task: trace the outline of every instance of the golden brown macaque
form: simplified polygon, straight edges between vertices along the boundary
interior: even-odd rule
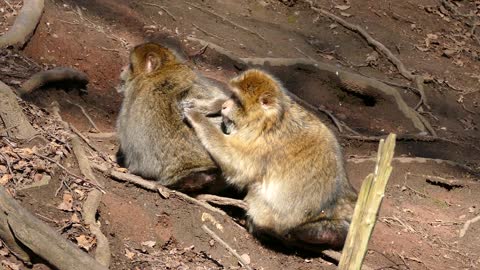
[[[183,108],[193,108],[205,114],[220,113],[221,105],[228,98],[221,89],[214,86],[198,75],[190,68],[184,62],[173,50],[155,43],[145,43],[134,48],[130,55],[130,64],[124,68],[121,74],[122,85],[119,90],[124,94],[124,98],[117,122],[117,129],[120,146],[117,157],[122,166],[126,167],[133,173],[149,179],[154,179],[167,186],[184,191],[191,192],[199,191],[204,188],[221,180],[218,168],[198,139],[192,129],[187,126],[182,114]]]
[[[318,250],[328,248],[341,249],[346,238],[357,195],[348,180],[344,169],[343,158],[339,144],[333,133],[316,117],[291,100],[279,82],[263,71],[249,70],[230,81],[233,94],[232,98],[225,102],[222,109],[223,123],[229,134],[222,133],[200,113],[194,110],[186,110],[186,116],[203,144],[222,170],[227,182],[248,190],[245,200],[249,203],[248,218],[250,231],[261,238],[275,238],[290,246],[312,250]]]

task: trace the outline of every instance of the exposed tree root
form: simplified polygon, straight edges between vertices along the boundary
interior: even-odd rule
[[[158,192],[164,198],[168,198],[171,194],[176,195],[190,202],[198,205],[213,212],[223,215],[227,215],[225,212],[206,203],[191,197],[181,192],[171,190],[164,186],[160,185],[154,181],[146,180],[136,175],[115,171],[114,169],[110,169],[104,165],[98,164],[92,164],[93,168],[105,174],[113,179],[118,181],[131,183],[151,191]]]
[[[96,214],[103,195],[101,191],[97,189],[93,189],[88,194],[83,207],[82,215],[85,223],[89,228],[93,235],[95,235],[97,242],[97,246],[95,252],[95,258],[100,264],[108,268],[110,264],[111,258],[110,248],[108,239],[102,232],[99,224],[96,219]],[[77,135],[70,134],[71,138],[72,148],[77,160],[81,173],[87,178],[95,182],[95,185],[101,187],[103,190],[104,183],[96,178],[91,168],[90,162],[86,155],[80,139]],[[57,119],[63,123],[65,129],[69,130],[70,126],[67,122],[63,121],[59,113],[58,103],[54,102],[52,108],[52,110]]]
[[[423,76],[417,75],[413,75],[410,71],[406,69],[404,65],[387,47],[377,40],[370,36],[366,30],[359,26],[348,22],[341,18],[321,8],[315,6],[312,0],[305,0],[309,4],[311,9],[337,22],[346,28],[355,32],[361,35],[374,49],[383,54],[396,66],[401,75],[416,84],[420,99],[419,103],[415,106],[415,110],[419,108],[423,104],[426,108],[430,109],[430,106],[428,104],[424,89],[424,80]]]
[[[467,231],[471,224],[472,224],[476,222],[480,221],[480,215],[478,216],[474,217],[476,218],[471,219],[466,222],[465,223],[463,227],[460,232],[459,236],[460,238],[464,237]]]
[[[28,80],[23,83],[18,91],[19,95],[24,95],[30,93],[46,84],[54,82],[65,81],[75,81],[80,83],[84,85],[88,84],[88,78],[86,74],[82,72],[72,68],[64,67],[58,67],[53,69],[39,72],[35,74]]]
[[[86,253],[82,251],[72,243],[61,236],[53,229],[23,208],[17,201],[7,194],[6,190],[0,186],[0,236],[5,243],[13,250],[19,249],[23,251],[23,255],[32,253],[38,255],[57,269],[61,269],[82,270],[86,269],[97,270],[104,270],[108,269],[98,263]],[[13,243],[5,238],[4,232],[8,232],[15,242]],[[25,257],[19,257],[23,259],[29,259]]]
[[[304,58],[239,58],[229,51],[213,43],[192,37],[188,37],[189,40],[197,42],[204,46],[208,45],[209,48],[237,63],[239,68],[245,69],[249,66],[259,66],[267,68],[270,66],[292,66],[296,65],[324,72],[339,79],[340,83],[347,91],[369,95],[368,92],[374,91],[386,97],[390,97],[396,104],[398,108],[407,119],[411,120],[413,125],[421,132],[429,132],[436,137],[436,133],[427,120],[422,118],[415,110],[408,106],[396,88],[394,88],[380,81],[360,75],[339,69],[338,67]]]
[[[477,149],[480,153],[480,148],[477,146],[472,144],[466,143],[452,139],[432,136],[409,134],[397,135],[397,141],[413,141],[428,142],[432,142],[439,141],[453,144],[461,146],[466,146],[471,147]],[[384,136],[370,136],[354,135],[350,135],[342,134],[341,137],[346,139],[370,142],[377,142],[386,137]]]
[[[18,103],[17,98],[12,89],[2,82],[0,80],[0,125],[2,124],[6,127],[0,134],[0,136],[7,136],[11,138],[22,140],[27,140],[39,134],[37,132],[29,122],[27,118],[24,114],[22,109]]]
[[[446,164],[451,166],[460,168],[469,173],[476,176],[480,176],[480,172],[477,170],[463,164],[458,163],[450,160],[436,159],[432,158],[414,157],[394,157],[393,160],[401,163],[425,163],[432,162],[438,164]],[[357,163],[355,164],[366,162],[376,162],[376,157],[352,157],[347,159],[350,162]]]
[[[4,48],[9,46],[13,46],[23,48],[30,38],[34,31],[40,19],[43,12],[44,4],[44,0],[23,0],[24,4],[17,17],[13,25],[4,35],[0,36],[0,48]]]

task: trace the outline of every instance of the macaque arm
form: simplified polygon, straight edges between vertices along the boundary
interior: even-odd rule
[[[196,110],[206,115],[215,114],[219,114],[222,108],[223,103],[227,100],[223,99],[219,98],[219,99],[210,100],[204,99],[195,99],[191,100],[191,106]]]
[[[229,144],[221,130],[208,120],[209,119],[197,111],[186,111],[186,116],[196,133],[201,142],[206,149],[212,156],[217,163],[223,168],[231,168],[232,161],[234,156],[235,148],[230,145]]]

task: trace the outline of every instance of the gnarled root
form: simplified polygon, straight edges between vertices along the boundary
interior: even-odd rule
[[[0,48],[4,48],[9,46],[13,46],[21,48],[27,43],[34,31],[40,19],[43,12],[44,6],[44,0],[23,0],[24,4],[17,17],[13,25],[4,35],[0,37]]]

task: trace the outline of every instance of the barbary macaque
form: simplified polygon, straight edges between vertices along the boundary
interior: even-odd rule
[[[187,192],[196,192],[221,181],[221,175],[217,166],[183,118],[182,110],[187,107],[200,111],[203,115],[219,114],[223,103],[227,98],[223,90],[215,86],[190,68],[176,51],[156,43],[145,43],[135,47],[131,52],[129,57],[130,63],[123,70],[120,76],[122,83],[120,91],[124,96],[117,122],[117,129],[120,146],[117,155],[119,162],[133,173],[148,179],[153,179],[166,186]]]
[[[247,217],[249,231],[261,239],[272,238],[291,246],[314,250],[330,248],[341,249],[346,238],[357,197],[356,192],[348,181],[344,167],[343,156],[338,142],[334,134],[316,117],[296,103],[289,97],[279,81],[263,71],[251,69],[229,81],[233,96],[223,104],[222,112],[224,129],[228,134],[221,131],[202,114],[194,109],[186,109],[185,114],[203,145],[220,167],[228,183],[247,190],[245,199],[249,206]]]

